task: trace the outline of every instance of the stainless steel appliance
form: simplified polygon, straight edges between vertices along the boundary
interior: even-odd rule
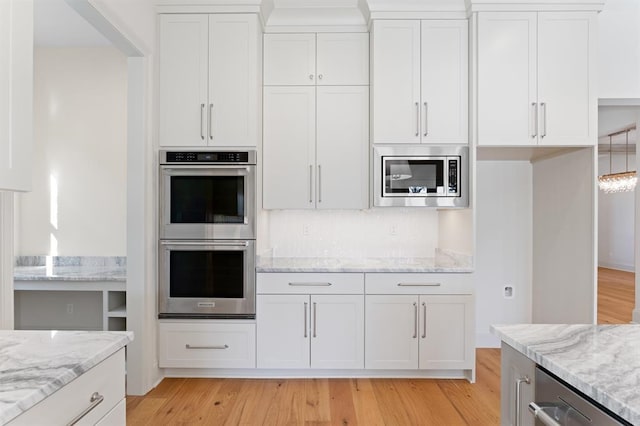
[[[160,318],[255,318],[255,243],[256,151],[202,150],[178,151],[164,150],[160,152],[159,261],[158,310]]]
[[[373,187],[373,206],[412,206],[435,207],[469,207],[469,177],[468,146],[375,146],[373,150]]]
[[[160,155],[160,213],[159,218],[161,239],[255,239],[256,158],[256,151],[173,151],[161,150]]]
[[[535,418],[536,425],[555,426],[569,426],[588,425],[592,426],[631,425],[624,420],[573,388],[555,376],[538,366],[535,373],[535,396],[536,402],[529,403],[529,410]]]

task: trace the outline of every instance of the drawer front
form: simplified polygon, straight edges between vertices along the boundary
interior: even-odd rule
[[[94,425],[114,408],[125,396],[125,360],[123,348],[86,372],[27,411],[14,419],[9,425],[14,426],[23,425],[27,426],[40,425],[68,424],[73,419],[91,406],[90,398],[95,391],[105,398],[82,418],[76,425]]]
[[[257,276],[257,294],[364,294],[364,274],[360,273],[259,273]]]
[[[365,279],[366,294],[473,294],[472,279],[472,274],[430,273],[367,273]]]
[[[161,322],[159,326],[159,367],[164,368],[255,368],[255,324],[227,323]]]
[[[96,426],[119,426],[126,425],[126,402],[124,398],[104,417],[98,422]]]

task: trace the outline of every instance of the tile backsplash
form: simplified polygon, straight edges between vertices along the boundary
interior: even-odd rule
[[[340,257],[349,258],[372,257],[433,257],[438,243],[438,212],[434,210],[390,208],[354,211],[350,210],[316,210],[312,211],[298,210],[280,210],[270,211],[262,226],[265,228],[261,234],[268,239],[268,244],[261,245],[270,249],[269,255],[276,257]]]

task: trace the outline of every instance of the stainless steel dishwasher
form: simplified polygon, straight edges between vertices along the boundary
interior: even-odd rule
[[[551,426],[578,426],[587,425],[591,426],[632,425],[622,419],[585,395],[581,393],[550,373],[538,366],[535,372],[535,402],[529,403],[529,410],[536,419],[536,425]]]

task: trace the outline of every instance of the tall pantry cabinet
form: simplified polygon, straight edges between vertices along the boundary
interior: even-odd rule
[[[262,49],[260,23],[256,14],[161,14],[159,28],[159,145],[164,147],[181,146],[256,146],[260,137],[261,117],[259,104],[261,89],[261,64]]]

